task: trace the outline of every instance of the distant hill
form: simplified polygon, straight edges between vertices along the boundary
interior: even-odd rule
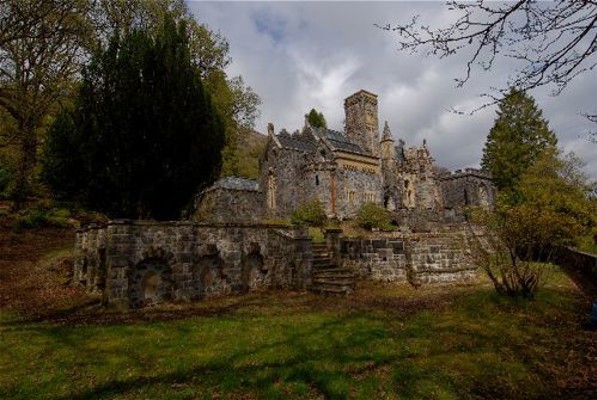
[[[237,170],[236,175],[248,178],[258,178],[259,174],[259,160],[265,149],[268,137],[254,130],[245,130],[239,134],[238,142],[235,152],[235,157],[237,160]]]

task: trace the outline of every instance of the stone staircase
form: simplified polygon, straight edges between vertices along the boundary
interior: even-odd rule
[[[318,293],[329,294],[349,294],[354,292],[356,284],[356,275],[349,269],[345,268],[341,268],[335,265],[331,264],[330,256],[325,243],[313,243],[312,289],[311,290]]]

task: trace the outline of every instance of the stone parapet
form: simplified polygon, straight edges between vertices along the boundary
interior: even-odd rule
[[[475,278],[477,268],[472,261],[469,240],[469,233],[462,229],[436,233],[402,233],[369,238],[341,239],[341,257],[343,266],[351,268],[361,277],[385,282],[408,281],[415,285],[435,283],[446,283],[467,282]]]

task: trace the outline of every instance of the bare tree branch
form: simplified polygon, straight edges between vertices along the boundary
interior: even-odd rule
[[[509,88],[513,86],[521,90],[528,90],[544,86],[550,87],[552,94],[559,95],[571,81],[581,74],[594,70],[597,65],[595,54],[597,50],[597,2],[593,0],[559,0],[552,2],[543,2],[531,0],[519,0],[515,2],[492,2],[481,0],[474,2],[447,1],[447,8],[457,14],[453,23],[447,27],[433,28],[419,23],[419,15],[406,24],[378,26],[380,28],[398,34],[398,50],[436,56],[443,58],[452,56],[466,49],[472,49],[472,54],[467,61],[464,76],[456,79],[457,87],[467,83],[476,69],[487,70],[492,68],[497,57],[507,57],[522,61],[525,66],[514,73],[508,80],[503,88],[495,89],[495,93],[483,95],[490,101],[473,112],[493,104],[500,100]]]

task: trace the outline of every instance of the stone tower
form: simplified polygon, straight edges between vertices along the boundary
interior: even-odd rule
[[[357,144],[366,152],[373,156],[380,157],[379,127],[378,118],[378,106],[377,95],[361,89],[360,91],[346,98],[344,103],[346,122],[346,136],[353,142]]]

